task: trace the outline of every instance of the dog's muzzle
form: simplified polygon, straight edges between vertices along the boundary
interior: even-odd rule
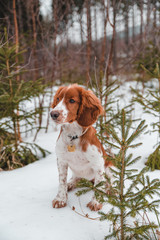
[[[57,120],[60,114],[58,111],[51,111],[50,115],[52,116],[50,117],[54,120]]]

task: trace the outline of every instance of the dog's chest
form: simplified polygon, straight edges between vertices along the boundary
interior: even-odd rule
[[[63,161],[67,161],[68,165],[73,168],[75,166],[80,169],[83,168],[84,168],[85,165],[90,165],[90,159],[89,154],[90,156],[90,151],[87,150],[86,152],[82,151],[80,143],[80,139],[79,138],[74,140],[75,141],[65,141],[65,143],[61,137],[57,142],[56,149],[57,156],[59,156],[65,160]]]
[[[66,141],[61,137],[57,140],[56,151],[57,156],[60,161],[65,161],[76,176],[79,177],[86,178],[90,180],[94,178],[94,174],[96,167],[97,169],[97,164],[101,164],[103,157],[102,159],[102,154],[100,153],[96,147],[96,146],[88,144],[87,150],[85,152],[83,151],[82,150],[80,142],[80,138],[78,138],[71,142],[66,140]],[[71,149],[69,147],[70,145]]]
[[[78,150],[75,150],[75,152],[66,153],[66,158],[68,165],[70,168],[74,173],[77,177],[81,177],[88,178],[88,176],[91,180],[92,178],[93,171],[91,162],[89,158],[86,153],[82,152]]]
[[[58,159],[59,162],[66,162],[74,174],[78,177],[86,178],[90,180],[94,178],[94,174],[99,167],[104,165],[104,162],[102,154],[95,145],[91,145],[90,142],[85,139],[85,142],[81,139],[85,133],[81,126],[78,125],[77,122],[72,122],[74,123],[64,125],[61,132],[61,133],[57,141],[56,146],[56,152]],[[86,148],[86,151],[83,151],[82,147],[82,142],[83,142],[83,144],[87,144]]]

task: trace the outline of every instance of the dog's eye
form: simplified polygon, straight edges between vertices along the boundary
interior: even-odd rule
[[[57,102],[59,102],[59,98],[57,98]]]
[[[75,100],[74,99],[70,99],[69,102],[71,103],[75,103]]]

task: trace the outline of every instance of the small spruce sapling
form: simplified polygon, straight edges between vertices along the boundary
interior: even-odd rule
[[[150,154],[147,160],[146,165],[148,165],[151,169],[152,171],[156,169],[159,169],[160,171],[160,65],[158,64],[156,64],[156,66],[154,70],[152,72],[147,69],[143,66],[142,67],[144,70],[150,77],[158,80],[158,88],[153,90],[148,90],[146,95],[142,94],[144,95],[141,94],[136,90],[132,88],[132,90],[136,95],[136,97],[132,100],[138,102],[143,108],[146,113],[150,114],[154,117],[155,121],[152,124],[153,130],[151,131],[155,132],[154,131],[158,132],[158,141],[156,145],[156,148],[153,153]]]
[[[126,114],[124,108],[121,112],[121,121],[120,119],[121,134],[117,134],[114,128],[110,126],[110,134],[114,141],[114,143],[109,141],[105,137],[104,141],[106,143],[119,150],[115,157],[116,168],[111,170],[114,176],[114,182],[109,195],[107,194],[105,190],[102,190],[102,185],[105,189],[106,182],[101,182],[99,185],[95,186],[90,182],[85,179],[83,179],[78,183],[78,187],[82,187],[85,188],[77,192],[77,195],[80,195],[92,190],[94,191],[96,197],[100,202],[104,202],[108,203],[112,206],[111,210],[107,213],[99,212],[101,216],[100,220],[107,220],[113,223],[112,233],[106,236],[105,239],[119,239],[123,240],[128,239],[155,239],[147,237],[150,236],[150,230],[152,230],[155,236],[154,229],[158,227],[153,223],[144,223],[146,222],[139,223],[138,217],[149,211],[153,211],[158,215],[157,208],[160,202],[160,200],[153,200],[153,196],[156,194],[160,197],[160,183],[159,179],[155,179],[151,180],[144,174],[148,171],[147,167],[141,170],[139,173],[137,169],[131,169],[131,165],[137,162],[141,158],[139,157],[133,158],[133,154],[127,154],[128,149],[135,149],[142,144],[140,143],[133,143],[144,131],[146,128],[145,121],[141,121],[137,128],[135,130],[131,130],[132,123],[132,119],[126,119]]]
[[[35,117],[35,113],[39,111],[39,109],[27,110],[23,108],[24,102],[26,103],[36,96],[43,92],[46,85],[42,84],[42,80],[38,80],[35,82],[28,80],[26,81],[22,80],[23,73],[25,72],[24,68],[21,66],[23,61],[23,51],[16,53],[16,45],[9,40],[5,29],[4,43],[0,47],[0,170],[5,170],[17,168],[25,165],[31,162],[36,161],[40,156],[40,152],[43,157],[49,151],[46,151],[37,145],[28,143],[20,142],[18,132],[25,133],[25,127],[28,127],[27,131],[32,130]],[[17,81],[17,76],[19,76],[20,81]],[[19,114],[16,113],[18,108]]]
[[[158,63],[160,63],[160,50],[158,41],[156,45],[155,42],[149,41],[146,45],[146,46],[142,52],[141,50],[137,57],[135,63],[135,68],[138,73],[137,78],[136,76],[136,81],[138,81],[142,83],[143,89],[144,91],[145,85],[146,83],[150,81],[150,74],[146,74],[148,70],[148,72],[153,73],[156,65]],[[143,64],[143,68],[142,66]],[[145,72],[144,70],[145,68]]]

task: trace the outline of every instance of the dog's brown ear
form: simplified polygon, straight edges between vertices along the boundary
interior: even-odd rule
[[[97,120],[98,116],[103,114],[104,111],[102,106],[98,98],[94,95],[92,91],[83,89],[81,91],[80,97],[81,95],[81,102],[78,114],[77,121],[81,126],[86,127],[90,126]]]
[[[59,90],[57,90],[53,100],[53,103],[51,104],[51,108],[53,108],[58,104],[58,100],[56,99],[60,98],[60,96],[62,92],[66,87],[64,86],[62,86],[57,89]]]

